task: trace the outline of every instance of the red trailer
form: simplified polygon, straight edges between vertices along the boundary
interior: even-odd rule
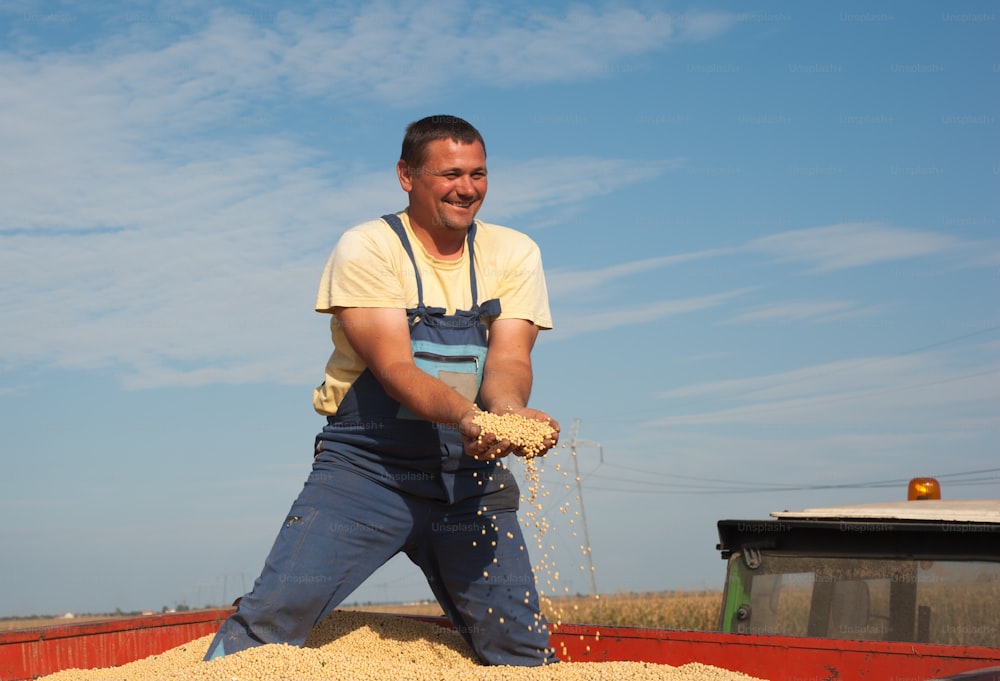
[[[553,628],[551,642],[562,657],[581,662],[642,661],[674,665],[697,662],[776,681],[800,681],[804,679],[936,679],[993,666],[993,674],[977,677],[982,680],[1000,679],[1000,648],[868,641],[836,640],[804,637],[738,634],[564,624]],[[147,616],[13,631],[0,634],[0,681],[19,681],[32,679],[67,668],[96,668],[116,666],[162,652],[214,632],[232,608]],[[425,620],[448,626],[446,619],[421,617]]]
[[[956,681],[1000,681],[1000,500],[941,501],[936,493],[926,500],[921,490],[938,486],[930,480],[911,483],[911,501],[772,513],[768,520],[720,520],[718,549],[729,565],[718,631],[707,632],[565,624],[552,627],[551,644],[563,659],[581,662],[638,661],[676,665],[696,662],[775,681],[905,679],[912,681],[950,678]],[[214,632],[233,609],[227,608],[28,629],[0,634],[0,681],[23,681],[71,667],[92,668],[116,666],[159,653]],[[446,619],[419,617],[426,621],[449,627]]]

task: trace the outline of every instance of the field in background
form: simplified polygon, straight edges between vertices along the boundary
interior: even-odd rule
[[[546,617],[553,622],[711,631],[717,629],[722,599],[721,591],[679,591],[644,593],[619,593],[596,597],[579,596],[554,598],[542,597],[542,604]],[[65,617],[0,619],[0,631],[116,619],[115,615],[99,616]],[[362,606],[342,606],[346,610],[418,615],[439,616],[444,614],[435,602],[402,604],[378,604]]]
[[[0,619],[0,631],[7,631],[57,625],[67,625],[98,621],[105,621],[109,619],[116,619],[115,615],[96,615],[71,618],[61,617],[39,617],[4,619]]]
[[[722,592],[717,590],[693,591],[680,591],[645,593],[628,592],[595,597],[565,597],[553,599],[542,598],[544,612],[550,621],[558,622],[620,626],[709,631],[718,630],[722,603]]]
[[[551,623],[570,623],[710,631],[717,630],[722,602],[722,592],[715,590],[700,591],[678,591],[643,593],[626,592],[595,597],[581,596],[550,598],[542,597],[543,611]],[[343,609],[418,615],[436,616],[444,614],[436,603],[352,606]]]

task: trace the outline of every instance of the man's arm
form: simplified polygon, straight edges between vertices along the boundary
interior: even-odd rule
[[[418,368],[414,362],[406,314],[403,309],[385,308],[335,308],[334,313],[337,317],[350,344],[384,388],[389,396],[409,408],[417,417],[441,424],[459,424],[465,412],[477,411],[475,405],[441,381]]]
[[[493,322],[490,329],[489,345],[484,368],[484,377],[479,396],[487,410],[498,413],[525,407],[529,398],[533,380],[533,374],[530,354],[538,333],[537,327],[529,321],[518,319],[500,319]]]
[[[420,369],[414,362],[407,318],[404,310],[395,308],[334,308],[335,313],[349,342],[391,398],[406,406],[416,417],[436,423],[459,428],[467,454],[476,458],[494,458],[502,453],[497,451],[498,443],[491,435],[481,432],[473,420],[480,411],[476,405],[443,382]],[[510,452],[507,446],[503,454]]]
[[[545,443],[549,449],[557,445],[559,424],[547,414],[539,410],[527,408],[533,380],[531,354],[539,329],[529,321],[521,319],[498,319],[491,324],[488,350],[484,370],[484,379],[480,391],[481,401],[488,411],[500,414],[512,412],[528,418],[549,422],[553,430],[553,437]],[[509,447],[509,443],[500,443],[503,454],[512,453],[519,455],[525,454]]]
[[[510,443],[497,441],[471,421],[479,411],[474,403],[465,398],[446,384],[417,367],[414,361],[405,310],[392,308],[335,308],[335,313],[348,341],[382,385],[388,395],[405,406],[419,418],[441,424],[457,426],[462,434],[467,454],[479,458],[493,458],[511,453]],[[521,320],[497,320],[492,324],[481,395],[488,410],[513,411],[529,417],[547,420],[547,414],[524,408],[531,386],[530,351],[538,331],[531,323]]]

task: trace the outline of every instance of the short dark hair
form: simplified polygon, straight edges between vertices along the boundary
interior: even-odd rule
[[[446,115],[433,115],[408,124],[402,144],[400,160],[404,161],[409,168],[420,168],[426,160],[426,148],[431,142],[441,139],[447,139],[464,144],[481,143],[485,155],[485,142],[477,129],[465,120],[454,116]]]

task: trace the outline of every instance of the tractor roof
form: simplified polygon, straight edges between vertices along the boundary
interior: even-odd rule
[[[809,508],[799,511],[785,511],[771,512],[772,516],[781,519],[811,519],[826,520],[839,519],[862,520],[905,520],[983,523],[1000,523],[1000,499],[973,500],[965,499],[899,501],[816,508]]]

